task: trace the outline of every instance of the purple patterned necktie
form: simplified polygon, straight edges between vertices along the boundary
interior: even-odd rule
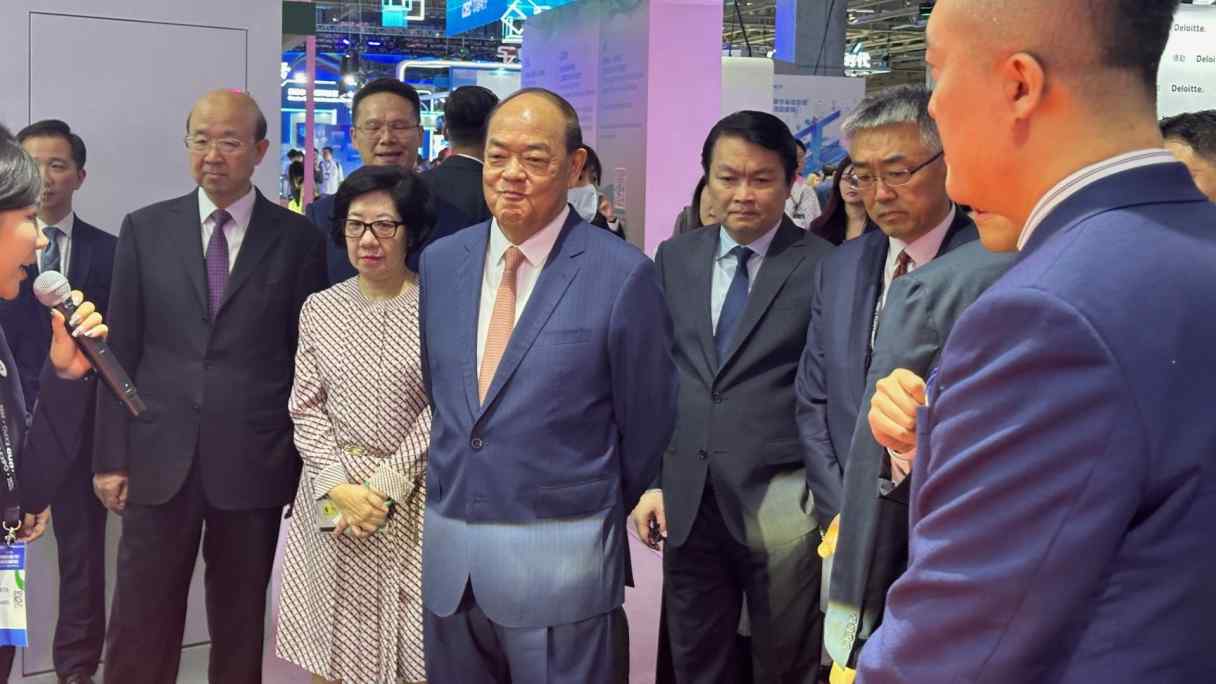
[[[232,220],[231,214],[222,209],[217,209],[211,216],[214,226],[206,251],[206,262],[209,292],[209,315],[213,322],[219,310],[229,272],[229,251],[227,239],[223,227]]]

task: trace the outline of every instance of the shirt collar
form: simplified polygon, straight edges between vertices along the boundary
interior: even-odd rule
[[[1137,168],[1156,164],[1173,163],[1177,161],[1170,153],[1162,149],[1148,148],[1121,154],[1082,168],[1059,182],[1040,199],[1032,211],[1018,238],[1017,247],[1020,252],[1039,226],[1050,213],[1067,199],[1089,186],[1112,175]]]
[[[556,218],[517,247],[531,266],[536,269],[543,268],[569,215],[570,209],[567,204]],[[489,263],[495,266],[501,262],[506,251],[512,244],[502,231],[495,218],[491,224],[489,244]]]
[[[897,258],[899,253],[903,251],[907,252],[913,264],[917,267],[924,265],[933,260],[938,254],[948,232],[956,217],[957,207],[953,205],[943,221],[927,233],[910,243],[906,243],[894,237],[889,238],[890,247],[889,254],[889,259]]]
[[[247,228],[250,223],[256,198],[256,188],[251,186],[249,192],[231,205],[227,209],[232,218],[235,225]],[[205,191],[199,188],[198,197],[200,216],[200,223],[205,223],[218,208],[211,200]]]
[[[485,165],[483,160],[473,156],[461,153],[459,153],[453,156],[461,157],[472,160],[480,165]]]
[[[779,228],[784,220],[784,215],[775,226],[746,246],[758,257],[764,258]],[[734,240],[724,226],[719,228],[719,248],[717,256],[717,261],[726,258],[739,243]]]
[[[67,216],[60,222],[54,225],[70,239],[73,231],[75,220],[74,212],[69,212]],[[49,225],[40,218],[37,218],[37,226],[40,233]]]

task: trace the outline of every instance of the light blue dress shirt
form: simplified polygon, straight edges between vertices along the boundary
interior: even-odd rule
[[[738,259],[729,252],[740,244],[732,238],[723,226],[719,231],[719,246],[715,259],[711,291],[711,316],[713,329],[716,333],[721,311],[731,282],[737,269]],[[748,245],[754,254],[747,263],[749,282],[749,292],[754,284],[776,231],[781,226],[780,221],[777,225]]]

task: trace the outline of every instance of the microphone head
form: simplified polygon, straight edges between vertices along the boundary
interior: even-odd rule
[[[69,298],[71,293],[71,287],[67,278],[62,274],[56,271],[45,271],[36,278],[33,284],[33,291],[36,297],[44,306],[51,307],[57,306]]]

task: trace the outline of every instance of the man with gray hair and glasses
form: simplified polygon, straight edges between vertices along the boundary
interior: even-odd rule
[[[853,177],[862,194],[867,213],[880,228],[841,245],[820,264],[807,339],[796,380],[797,418],[816,518],[825,531],[841,509],[844,470],[860,406],[877,327],[886,294],[893,280],[978,237],[974,223],[950,201],[945,191],[946,170],[937,129],[928,112],[929,92],[923,87],[901,86],[887,89],[864,100],[842,125],[853,163]]]

